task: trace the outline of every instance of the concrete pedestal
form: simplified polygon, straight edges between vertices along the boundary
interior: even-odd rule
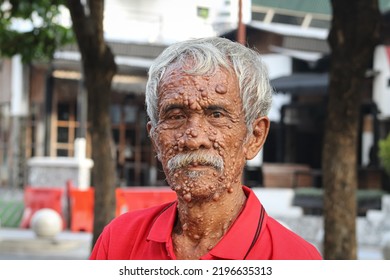
[[[59,157],[34,157],[28,160],[28,177],[27,185],[41,187],[58,187],[65,188],[67,180],[72,180],[75,186],[81,189],[87,189],[90,185],[90,173],[93,163],[91,159],[83,158]]]
[[[28,160],[27,165],[28,172],[26,185],[31,187],[44,188],[60,188],[64,190],[64,194],[66,194],[66,184],[68,180],[71,180],[74,186],[82,190],[88,189],[91,185],[90,176],[93,165],[93,161],[82,156],[78,156],[76,157],[34,157]],[[69,223],[70,214],[69,212],[68,197],[64,195],[62,199],[62,206],[65,220]]]

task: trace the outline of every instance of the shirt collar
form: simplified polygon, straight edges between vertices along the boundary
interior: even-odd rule
[[[247,197],[246,203],[240,214],[224,236],[213,249],[209,251],[209,254],[220,259],[235,259],[237,260],[244,259],[255,238],[261,213],[261,204],[252,190],[244,186],[243,189]],[[169,244],[171,239],[171,235],[177,213],[177,200],[162,210],[155,220],[148,235],[147,240]]]
[[[150,231],[148,235],[147,240],[158,242],[169,242],[176,217],[177,201],[173,202],[165,207],[155,219],[151,227]]]
[[[242,211],[223,238],[219,242],[209,253],[218,258],[225,259],[240,260],[244,259],[250,248],[256,237],[256,232],[258,228],[261,212],[261,204],[252,190],[244,186],[243,189],[247,197],[246,203]],[[264,219],[263,226],[265,223]]]

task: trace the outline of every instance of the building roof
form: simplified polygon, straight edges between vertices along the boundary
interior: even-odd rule
[[[154,59],[167,47],[166,45],[134,43],[135,42],[107,42],[114,54],[116,62],[118,66],[118,72],[129,75],[146,75],[146,73]],[[81,67],[81,56],[76,45],[67,45],[58,50],[55,55],[53,64],[55,68],[66,70],[76,70],[80,71]]]
[[[294,73],[290,75],[277,78],[270,81],[273,88],[275,92],[287,93],[293,95],[310,94],[323,95],[327,93],[329,76],[328,73]]]
[[[330,15],[331,13],[331,8],[330,1],[322,0],[291,0],[287,1],[283,0],[252,0],[252,6],[260,6],[280,9],[285,10],[289,10],[307,13],[312,13]]]
[[[330,0],[287,0],[289,1],[281,0],[252,0],[252,6],[259,6],[273,8],[281,10],[286,10],[305,13],[310,13],[322,15],[332,15],[332,10]],[[381,11],[384,12],[390,10],[390,0],[378,0]]]
[[[291,0],[287,1],[281,0],[252,0],[252,21],[259,21],[259,22],[276,24],[277,23],[301,27],[302,29],[311,28],[329,29],[331,24],[332,14],[332,8],[330,0]],[[390,0],[378,0],[380,10],[384,14],[390,11]]]

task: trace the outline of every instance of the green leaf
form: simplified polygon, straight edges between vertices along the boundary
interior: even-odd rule
[[[379,141],[379,148],[378,155],[381,161],[381,163],[386,172],[390,175],[390,132],[387,137],[387,138],[380,140]]]
[[[16,54],[21,54],[23,62],[28,63],[35,60],[48,61],[52,59],[56,50],[61,46],[75,42],[75,38],[72,29],[59,25],[56,19],[60,14],[60,5],[64,4],[64,0],[8,0],[9,5],[3,7],[0,11],[0,56],[6,57],[10,57]],[[12,29],[12,23],[16,20],[24,20],[31,23],[31,30],[26,32],[17,31]]]

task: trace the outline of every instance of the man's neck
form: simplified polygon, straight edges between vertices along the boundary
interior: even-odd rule
[[[176,257],[179,259],[198,259],[214,247],[228,230],[240,213],[246,200],[246,197],[241,187],[235,189],[232,194],[227,192],[220,196],[218,200],[212,200],[205,202],[197,202],[196,200],[189,203],[184,200],[179,198],[178,211],[178,215],[172,235]]]

